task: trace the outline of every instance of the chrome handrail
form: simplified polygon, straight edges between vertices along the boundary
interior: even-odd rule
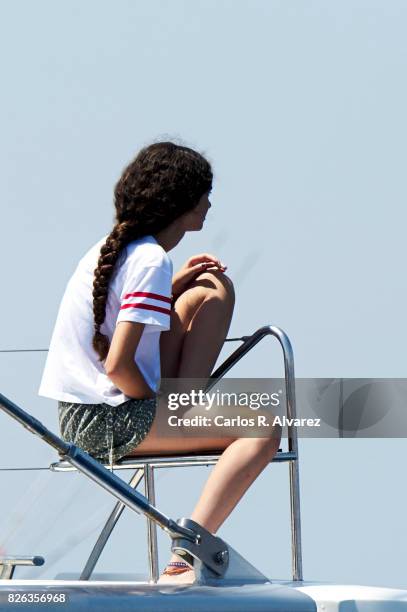
[[[7,580],[12,579],[16,566],[42,566],[45,561],[43,557],[39,556],[24,556],[18,557],[0,557],[0,580]]]
[[[200,584],[233,584],[237,582],[264,584],[270,582],[268,578],[260,572],[225,542],[191,519],[182,518],[175,521],[165,515],[146,498],[113,473],[108,470],[98,461],[76,446],[61,439],[46,428],[43,424],[0,393],[0,406],[5,412],[47,443],[57,449],[61,455],[79,470],[137,513],[142,513],[167,532],[172,541],[172,550],[182,555],[187,563],[196,570],[197,579]]]
[[[181,456],[177,455],[150,456],[135,456],[124,460],[120,460],[111,467],[115,471],[135,469],[142,469],[147,464],[155,468],[164,467],[198,466],[210,465],[215,464],[224,450],[212,451],[207,454],[185,455]],[[78,471],[67,461],[61,461],[50,464],[49,469],[56,472],[65,472]],[[280,462],[286,461],[297,458],[294,452],[285,452],[280,449],[271,461]],[[110,464],[105,464],[105,468],[111,468]]]
[[[181,457],[132,457],[113,466],[114,469],[132,469],[143,470],[143,474],[138,478],[135,474],[129,484],[110,473],[98,462],[72,445],[66,443],[49,431],[36,419],[23,411],[9,400],[0,394],[0,406],[25,427],[42,438],[68,460],[70,467],[64,469],[63,462],[53,464],[49,467],[55,471],[64,471],[68,469],[78,469],[97,482],[120,500],[116,505],[98,539],[82,574],[91,573],[113,528],[126,504],[140,514],[140,510],[147,516],[149,523],[149,545],[150,577],[156,579],[158,570],[158,555],[156,537],[152,530],[156,530],[156,523],[173,537],[181,536],[192,541],[194,537],[193,531],[176,523],[158,511],[153,500],[154,494],[154,467],[177,467],[181,465],[208,465],[216,462],[222,452]],[[287,416],[291,419],[296,417],[294,364],[293,353],[290,341],[284,331],[274,326],[265,326],[250,335],[238,339],[244,342],[211,374],[206,391],[211,388],[249,351],[265,337],[272,335],[278,339],[283,351],[285,374]],[[302,560],[299,483],[298,448],[297,432],[295,427],[288,426],[288,453],[277,453],[273,461],[289,461],[291,526],[292,538],[292,566],[293,580],[302,581]],[[142,478],[148,471],[148,481],[146,488],[147,498],[134,490]]]
[[[242,345],[235,350],[211,375],[205,391],[209,390],[241,359],[264,338],[271,335],[277,338],[283,350],[285,374],[287,415],[291,420],[296,417],[295,383],[293,350],[288,337],[282,329],[274,326],[262,326],[251,335],[238,338],[230,338],[225,341],[243,341]],[[279,451],[271,462],[280,462],[289,461],[290,487],[290,508],[291,524],[292,574],[293,580],[299,581],[303,580],[302,563],[300,505],[298,449],[297,429],[289,425],[288,430],[288,452]],[[215,465],[222,451],[205,454],[183,456],[135,457],[119,461],[113,468],[118,469],[136,469],[149,470],[149,480],[153,481],[154,468],[167,467]],[[156,544],[156,527],[152,521],[148,521],[148,546],[150,579],[155,582],[158,577],[158,552]],[[92,570],[100,556],[107,540],[103,541],[100,536],[81,575],[81,580],[90,578],[89,568],[93,565]],[[53,464],[55,470],[74,470],[69,464],[64,467],[60,464]],[[113,523],[109,518],[103,530],[106,536],[108,524],[110,524],[109,536],[117,521]],[[113,516],[120,503],[119,501],[112,513]],[[155,504],[154,495],[149,501]],[[147,483],[146,488],[147,498],[149,487]]]
[[[210,376],[211,382],[206,390],[212,388],[220,378],[224,376],[236,363],[264,338],[271,335],[277,338],[283,351],[285,375],[287,415],[289,419],[296,419],[296,413],[294,359],[292,347],[288,336],[281,328],[269,325],[261,327],[250,336],[242,337],[243,344],[234,351]],[[289,425],[288,430],[288,444],[289,452],[295,454],[295,460],[290,461],[290,501],[292,548],[292,570],[293,580],[303,580],[302,561],[300,504],[298,440],[296,427]]]

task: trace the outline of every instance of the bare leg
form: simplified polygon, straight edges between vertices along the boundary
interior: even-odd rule
[[[230,325],[234,303],[234,294],[233,285],[229,278],[222,273],[212,272],[204,272],[195,279],[177,300],[171,314],[171,329],[161,335],[161,372],[163,378],[208,378],[216,361]],[[207,437],[197,438],[179,437],[159,436],[156,420],[147,437],[130,453],[132,456],[142,454],[184,453],[205,450],[222,450],[237,437],[222,438],[211,438]]]
[[[230,326],[235,300],[232,281],[224,274],[219,272],[204,272],[195,279],[175,302],[171,320],[171,331],[161,334],[161,367],[162,377],[206,378],[210,375],[216,362]]]
[[[275,439],[263,438],[239,438],[232,442],[224,451],[211,472],[202,492],[199,500],[190,518],[206,528],[210,533],[215,533],[256,478],[273,458],[279,447],[280,438]]]
[[[172,315],[171,330],[161,335],[161,365],[163,377],[205,378],[209,376],[218,357],[229,328],[234,304],[234,291],[230,279],[221,273],[205,272],[197,278],[177,300]],[[277,452],[280,440],[276,429],[270,432],[270,438],[168,438],[158,437],[154,424],[146,439],[135,450],[133,454],[150,454],[168,452],[180,453],[198,450],[223,450],[224,452],[211,472],[191,517],[211,532],[215,533],[253,482]],[[189,582],[192,571],[171,580]],[[172,555],[171,560],[179,560],[178,555]]]

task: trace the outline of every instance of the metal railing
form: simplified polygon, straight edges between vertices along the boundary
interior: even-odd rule
[[[283,352],[284,362],[287,418],[296,419],[294,359],[291,344],[285,332],[276,326],[264,326],[255,331],[252,335],[228,339],[226,341],[235,341],[239,340],[243,342],[211,375],[205,391],[210,389],[239,361],[262,340],[269,336],[277,337]],[[216,452],[212,451],[207,454],[201,452],[197,455],[137,457],[122,460],[113,466],[114,470],[137,469],[128,484],[135,489],[144,477],[145,495],[151,504],[155,506],[155,490],[154,473],[156,469],[162,468],[211,465],[216,464],[223,451]],[[297,430],[291,425],[288,429],[288,452],[279,451],[271,462],[289,462],[291,531],[292,567],[292,579],[298,581],[303,580],[302,562],[298,449]],[[107,520],[95,544],[80,576],[81,581],[90,578],[108,540],[126,505],[118,501]],[[147,536],[149,573],[150,581],[156,582],[159,574],[159,564],[157,538],[157,524],[147,517]],[[75,469],[68,461],[51,464],[50,468],[55,471],[70,471]]]
[[[155,506],[154,470],[158,468],[216,464],[223,451],[175,456],[139,456],[120,460],[113,466],[113,470],[136,469],[128,484],[106,469],[99,463],[78,448],[66,443],[44,427],[40,422],[3,396],[0,396],[0,406],[24,426],[56,449],[65,460],[51,464],[50,469],[57,471],[79,470],[113,494],[118,500],[95,544],[80,577],[83,581],[89,579],[98,560],[126,505],[147,518],[147,527],[149,570],[150,581],[157,582],[159,567],[157,540],[157,525],[164,529],[188,558],[188,550],[208,568],[214,565],[208,552],[213,545],[221,549],[225,546],[223,542],[189,519],[181,519],[179,525],[161,513]],[[292,347],[287,335],[280,328],[272,326],[264,326],[251,335],[236,339],[244,342],[210,376],[206,391],[213,387],[237,362],[265,337],[270,336],[277,338],[282,348],[284,360],[287,416],[290,420],[296,418],[294,362]],[[294,581],[302,581],[302,563],[298,451],[298,444],[296,427],[288,426],[288,452],[278,451],[272,461],[289,462],[292,560],[292,576]],[[202,557],[195,551],[193,542],[196,537],[205,539],[208,545],[202,546]],[[144,476],[145,497],[135,490]],[[250,571],[246,563],[246,571]],[[232,556],[234,551],[230,548]]]

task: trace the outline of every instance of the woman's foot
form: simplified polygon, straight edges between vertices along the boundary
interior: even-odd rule
[[[195,573],[193,569],[186,563],[181,561],[171,561],[166,567],[160,577],[158,581],[159,584],[167,583],[178,584],[192,584],[195,580]]]

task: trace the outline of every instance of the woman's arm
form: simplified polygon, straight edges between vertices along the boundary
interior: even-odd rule
[[[120,321],[117,325],[113,336],[105,364],[105,371],[110,380],[126,395],[132,398],[151,398],[156,395],[147,384],[140,370],[134,360],[134,356],[144,328],[144,323],[125,321]]]

